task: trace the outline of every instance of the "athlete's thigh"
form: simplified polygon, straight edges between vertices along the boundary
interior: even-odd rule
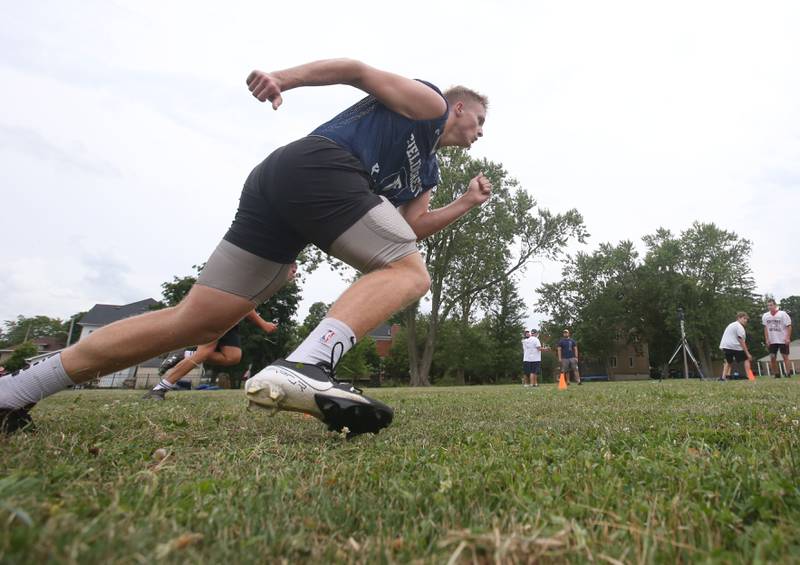
[[[415,233],[395,207],[384,198],[381,198],[381,203],[368,211],[336,239],[331,246],[330,253],[360,271],[367,272],[383,267],[418,252]]]

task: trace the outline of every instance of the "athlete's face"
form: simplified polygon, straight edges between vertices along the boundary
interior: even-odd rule
[[[770,313],[774,315],[777,312],[778,308],[775,302],[768,302],[768,308],[770,312]]]
[[[486,110],[482,104],[476,101],[468,100],[456,102],[453,108],[452,113],[454,128],[454,136],[451,145],[453,145],[470,148],[473,143],[483,136],[483,127],[486,117]]]

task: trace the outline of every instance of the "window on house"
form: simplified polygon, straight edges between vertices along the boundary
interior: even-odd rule
[[[629,357],[629,368],[633,368],[634,366],[634,357]]]
[[[612,368],[616,368],[617,366],[617,358],[618,357],[614,356],[610,358],[610,365]]]

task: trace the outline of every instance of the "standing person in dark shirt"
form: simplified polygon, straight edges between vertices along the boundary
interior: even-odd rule
[[[246,381],[246,393],[251,402],[269,408],[306,412],[322,420],[331,429],[353,433],[375,432],[392,422],[392,408],[362,395],[360,390],[336,379],[333,371],[340,358],[364,335],[401,308],[426,294],[431,280],[415,242],[436,233],[491,197],[491,183],[482,173],[472,179],[461,196],[442,208],[430,210],[431,189],[438,183],[437,149],[448,146],[469,147],[481,137],[489,100],[464,86],[442,92],[434,85],[379,70],[355,60],[339,59],[318,61],[275,72],[252,71],[246,81],[252,96],[278,110],[287,91],[304,86],[347,84],[365,92],[368,96],[303,138],[278,149],[252,171],[244,185],[235,219],[184,301],[177,306],[123,320],[100,329],[86,339],[26,371],[0,381],[0,430],[12,431],[30,422],[28,408],[35,402],[66,387],[124,368],[167,351],[217,339],[283,285],[290,265],[308,244],[313,244],[364,273],[332,306],[327,317],[294,352]]]
[[[570,337],[570,331],[567,329],[563,329],[562,338],[558,343],[557,351],[561,367],[561,372],[568,374],[573,370],[578,385],[582,384],[579,371],[578,362],[579,352],[577,342]]]

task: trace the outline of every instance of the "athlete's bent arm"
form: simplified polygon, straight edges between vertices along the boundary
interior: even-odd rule
[[[441,117],[446,111],[447,105],[443,97],[428,86],[418,81],[371,67],[359,61],[348,59],[331,59],[317,61],[283,70],[268,73],[260,70],[252,71],[247,79],[248,86],[253,95],[262,102],[269,100],[275,110],[282,104],[282,93],[291,89],[304,86],[318,86],[344,84],[358,88],[369,94],[373,95],[382,103],[392,110],[410,119],[417,120],[427,120]]]
[[[481,173],[470,181],[467,191],[448,205],[434,210],[429,210],[431,191],[427,191],[399,208],[400,212],[411,227],[418,239],[421,240],[441,230],[461,217],[475,207],[484,203],[491,195],[491,182]]]
[[[255,324],[266,333],[271,333],[276,332],[278,328],[277,324],[270,322],[265,321],[256,311],[257,310],[253,310],[245,316],[246,319]]]

